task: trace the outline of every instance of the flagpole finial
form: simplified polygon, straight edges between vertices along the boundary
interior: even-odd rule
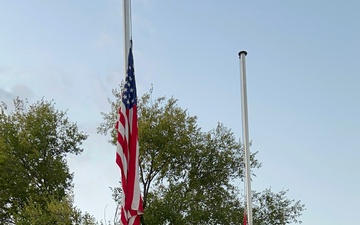
[[[246,57],[247,53],[246,51],[241,51],[238,53],[239,57],[240,58],[243,53]]]

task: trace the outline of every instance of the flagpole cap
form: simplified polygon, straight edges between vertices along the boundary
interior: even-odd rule
[[[243,53],[246,57],[247,53],[246,51],[241,51],[238,53],[240,59],[241,57],[241,56]]]

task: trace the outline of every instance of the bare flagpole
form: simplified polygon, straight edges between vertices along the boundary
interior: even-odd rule
[[[124,37],[124,66],[125,76],[126,76],[128,64],[128,58],[130,46],[131,34],[131,21],[130,2],[132,0],[123,0],[123,19]]]
[[[245,155],[245,174],[246,198],[248,225],[253,225],[252,212],[252,207],[251,188],[250,165],[250,159],[249,142],[248,119],[247,99],[246,76],[246,72],[245,57],[248,53],[245,51],[240,51],[238,55],[239,55],[240,63],[240,67],[241,89],[242,110],[243,138],[243,143]]]

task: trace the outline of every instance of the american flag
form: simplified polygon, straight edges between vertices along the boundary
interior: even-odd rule
[[[137,109],[137,100],[135,78],[133,56],[132,51],[132,47],[130,47],[128,58],[128,67],[122,94],[121,104],[118,113],[118,119],[116,123],[117,137],[117,143],[116,162],[121,169],[122,193],[121,218],[121,225],[140,225],[140,216],[143,212],[142,200],[140,192],[139,181],[139,155],[138,132]]]

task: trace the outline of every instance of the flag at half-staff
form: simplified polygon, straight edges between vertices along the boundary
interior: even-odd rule
[[[134,64],[132,49],[132,43],[129,48],[127,72],[124,85],[122,89],[121,101],[118,113],[118,119],[116,123],[117,137],[117,141],[116,162],[121,170],[122,195],[121,216],[121,225],[140,225],[140,215],[143,214],[143,208],[139,182],[139,154],[138,131],[137,108],[137,99]]]

